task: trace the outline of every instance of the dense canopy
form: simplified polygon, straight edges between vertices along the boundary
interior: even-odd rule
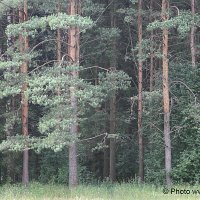
[[[112,182],[133,180],[149,183],[165,183],[169,186],[173,183],[197,183],[200,179],[200,59],[200,42],[200,5],[198,1],[192,0],[86,0],[1,0],[0,5],[0,153],[0,183],[17,183],[22,181],[26,186],[31,181],[64,183],[74,187],[80,182],[92,183],[107,180]]]

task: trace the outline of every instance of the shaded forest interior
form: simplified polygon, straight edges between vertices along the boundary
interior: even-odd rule
[[[74,187],[81,183],[94,183],[104,181],[116,182],[134,180],[141,183],[165,184],[169,186],[174,183],[197,183],[200,179],[200,53],[200,2],[195,0],[55,0],[1,0],[0,5],[0,158],[0,183],[22,183],[27,186],[30,181],[62,183]]]

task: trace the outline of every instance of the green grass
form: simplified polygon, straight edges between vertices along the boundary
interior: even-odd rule
[[[183,195],[179,194],[163,194],[163,187],[156,188],[155,186],[144,185],[146,186],[139,186],[135,184],[127,183],[129,184],[117,184],[113,185],[109,184],[104,184],[97,186],[91,186],[93,185],[86,186],[82,185],[74,189],[68,189],[68,187],[63,185],[44,185],[36,183],[32,183],[29,187],[26,188],[20,185],[10,185],[0,186],[0,200],[195,200],[200,199],[200,193],[196,195],[192,194],[188,194]],[[199,188],[199,193],[200,191],[200,186],[190,187],[192,186],[174,186],[174,188],[181,189],[187,189],[191,191]]]

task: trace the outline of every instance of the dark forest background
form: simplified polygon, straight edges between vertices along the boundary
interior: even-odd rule
[[[103,181],[135,181],[158,184],[185,183],[196,184],[200,179],[200,75],[199,65],[200,61],[200,31],[200,4],[198,0],[83,0],[42,0],[1,0],[0,5],[0,145],[0,184],[22,182],[26,185],[30,181],[61,183],[75,185],[79,183],[95,183]]]

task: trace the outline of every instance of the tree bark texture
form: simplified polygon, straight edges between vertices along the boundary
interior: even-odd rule
[[[79,43],[80,38],[79,33],[80,32],[78,27],[74,26],[73,26],[69,29],[68,34],[68,55],[71,64],[75,64],[79,65]],[[70,187],[74,187],[78,185],[77,164],[77,146],[76,142],[72,142],[69,147],[69,185]],[[78,130],[78,118],[77,114],[78,106],[77,99],[75,95],[77,88],[74,86],[70,86],[70,91],[71,105],[73,112],[72,117],[73,115],[74,122],[71,126],[70,132],[72,136],[77,136]],[[68,13],[70,15],[76,15],[80,13],[80,7],[79,0],[69,0]],[[74,71],[73,70],[72,74],[72,78],[76,78],[79,76],[78,72]]]
[[[28,101],[26,97],[25,98],[25,93],[27,90],[28,84],[25,79],[28,74],[28,62],[26,61],[25,60],[21,66],[21,69],[20,69],[22,77],[24,78],[24,82],[22,86],[21,93],[21,108],[22,128],[22,133],[25,138],[28,137],[29,133],[28,132]],[[25,145],[23,153],[23,166],[22,183],[27,186],[29,182],[29,159],[28,144],[25,140]],[[20,6],[19,13],[19,22],[21,23],[28,20],[28,9],[27,0],[24,0],[24,4],[23,8],[21,7]],[[20,45],[20,51],[21,53],[25,53],[28,50],[29,46],[29,41],[27,36],[22,36],[20,33],[19,37]]]
[[[107,138],[105,138],[105,143],[104,143],[107,147],[108,148],[104,148],[104,160],[103,173],[103,177],[106,181],[109,177],[109,139]]]
[[[164,120],[164,135],[165,155],[165,165],[166,179],[166,183],[169,187],[172,184],[171,175],[172,166],[171,161],[171,147],[170,128],[170,111],[169,92],[169,88],[168,73],[169,69],[168,58],[168,37],[169,33],[167,28],[163,28],[163,100]],[[162,0],[162,20],[164,21],[168,20],[168,10],[169,4],[168,0]]]
[[[58,28],[57,30],[56,43],[57,57],[57,61],[59,64],[62,58],[62,47],[61,40],[62,38],[61,33],[61,29]],[[60,1],[58,0],[58,3],[57,8],[58,14],[61,10],[61,8]]]
[[[152,29],[151,34],[151,43],[150,58],[150,92],[152,92],[154,88],[154,53],[153,48],[154,44],[153,46],[154,40],[153,42],[154,36],[154,32]],[[150,18],[150,22],[154,21],[153,20],[152,18],[153,8],[153,0],[151,0],[150,3],[150,13],[151,11]]]

